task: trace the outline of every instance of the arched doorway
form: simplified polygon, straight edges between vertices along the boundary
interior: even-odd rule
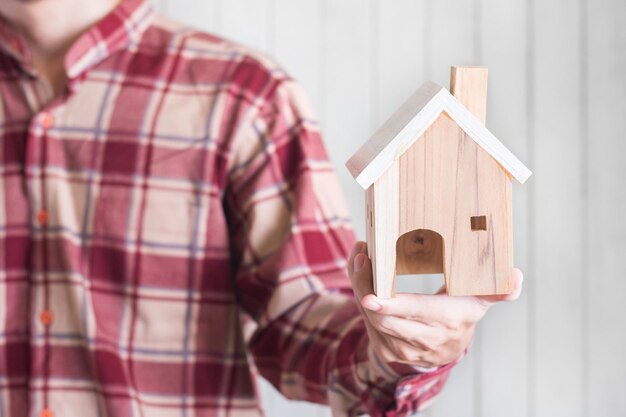
[[[417,229],[403,234],[397,239],[396,246],[396,275],[403,275],[428,274],[435,274],[444,273],[445,269],[444,259],[445,261],[444,239],[440,234],[432,230],[426,229]]]

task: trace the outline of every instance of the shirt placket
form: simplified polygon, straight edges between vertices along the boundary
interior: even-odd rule
[[[54,314],[50,307],[49,256],[50,246],[50,220],[51,216],[48,195],[47,172],[49,144],[48,134],[54,123],[54,116],[50,110],[44,109],[34,115],[31,121],[27,146],[26,163],[29,172],[31,211],[31,221],[33,225],[31,269],[33,276],[31,291],[31,302],[37,311],[33,311],[34,317],[40,323],[34,323],[34,337],[30,341],[35,343],[31,348],[31,356],[33,360],[33,372],[41,381],[40,386],[34,387],[35,391],[30,393],[36,395],[31,404],[39,407],[35,414],[41,417],[54,417],[55,413],[50,407],[49,400],[49,387],[51,352],[50,335]]]

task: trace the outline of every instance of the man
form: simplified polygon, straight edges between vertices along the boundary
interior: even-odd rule
[[[156,15],[144,0],[5,0],[0,3],[0,141],[1,182],[0,319],[0,415],[13,417],[168,416],[261,416],[254,386],[255,368],[288,397],[329,404],[336,415],[408,415],[425,406],[441,390],[450,369],[466,351],[476,324],[494,302],[516,298],[521,288],[521,273],[515,272],[516,293],[508,297],[453,297],[403,294],[392,300],[379,300],[372,294],[370,265],[363,242],[356,245],[335,177],[310,109],[299,86],[271,59],[237,44],[195,31]]]

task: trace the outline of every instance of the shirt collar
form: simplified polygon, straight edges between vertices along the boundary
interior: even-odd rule
[[[30,54],[28,49],[22,38],[6,21],[1,15],[0,18],[0,49],[17,60],[21,63],[26,64],[30,63]]]
[[[141,36],[150,24],[154,15],[154,10],[147,0],[123,0],[117,7],[78,38],[72,45],[66,54],[64,61],[66,72],[69,79],[75,78],[115,52],[138,42]],[[0,48],[20,62],[24,69],[29,70],[31,63],[30,53],[23,38],[5,21],[0,18]]]

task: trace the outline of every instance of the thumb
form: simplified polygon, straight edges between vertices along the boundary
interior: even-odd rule
[[[349,267],[350,276],[353,290],[358,301],[361,300],[364,296],[373,292],[371,262],[367,255],[367,245],[363,242],[359,242],[355,246]]]

